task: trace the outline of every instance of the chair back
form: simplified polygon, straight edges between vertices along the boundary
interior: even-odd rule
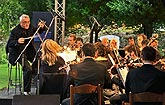
[[[143,93],[132,94],[134,93],[129,93],[129,101],[130,105],[133,105],[134,102],[162,102],[162,105],[165,105],[165,93],[161,94],[154,93],[150,92],[141,92]]]
[[[61,73],[43,73],[42,76],[40,84],[40,94],[59,94],[60,96],[60,98],[61,100],[65,98],[64,93],[66,88],[66,84],[67,74]]]
[[[84,85],[76,86],[70,85],[70,105],[73,105],[74,103],[74,94],[95,94],[97,91],[98,97],[98,105],[101,105],[102,103],[102,88],[99,83],[97,86],[89,84],[82,84]]]

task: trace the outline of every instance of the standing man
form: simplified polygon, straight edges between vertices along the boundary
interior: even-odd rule
[[[24,14],[22,14],[19,19],[20,21],[20,23],[12,30],[11,31],[9,39],[7,44],[7,48],[9,55],[9,61],[12,65],[16,65],[16,61],[18,57],[21,53],[31,38],[29,37],[32,37],[36,30],[30,23],[30,17],[28,15]],[[29,61],[32,62],[36,53],[35,49],[33,45],[33,40],[28,46],[24,52],[23,51],[22,57],[19,58],[18,61],[23,67],[23,81],[24,91],[24,95],[29,95],[31,90],[32,71],[32,67],[29,62]],[[39,22],[40,27],[44,27],[44,24],[40,22],[40,24]],[[23,60],[22,58],[23,56]]]

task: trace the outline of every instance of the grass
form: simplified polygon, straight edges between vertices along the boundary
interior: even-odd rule
[[[9,87],[8,86],[8,77],[9,79],[8,73],[9,75],[8,70],[8,64],[0,64],[0,89],[5,88]],[[16,80],[15,79],[15,66],[13,66],[12,72],[11,76],[12,74],[12,81]]]
[[[0,64],[0,89],[8,86],[8,65],[6,64]]]

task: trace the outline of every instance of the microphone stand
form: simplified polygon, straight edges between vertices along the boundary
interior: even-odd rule
[[[42,45],[42,44],[46,38],[47,35],[53,23],[53,22],[55,19],[54,15],[51,13],[53,17],[46,32],[43,39],[41,44],[40,45],[40,46],[37,51],[32,63],[34,63],[37,57],[39,52],[40,52]],[[39,91],[40,85],[40,57],[38,57],[38,64],[37,68],[38,66],[37,73],[37,95],[39,95],[39,93],[40,89]],[[56,15],[56,14],[55,13],[55,15]]]

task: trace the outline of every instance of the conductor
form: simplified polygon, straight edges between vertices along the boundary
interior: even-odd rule
[[[33,70],[32,67],[33,63],[31,66],[30,62],[32,62],[36,53],[35,49],[33,45],[33,41],[30,42],[30,43],[23,53],[19,59],[18,58],[21,53],[22,51],[28,43],[31,38],[37,29],[30,23],[30,17],[28,15],[24,14],[22,14],[19,19],[20,21],[20,22],[15,28],[11,30],[9,38],[7,44],[7,52],[9,55],[9,63],[12,65],[16,65],[16,62],[14,62],[18,59],[18,63],[21,64],[21,65],[23,69],[23,79],[24,95],[30,95],[31,87],[32,74]],[[44,26],[44,24],[43,23],[39,23],[40,27],[43,28]],[[42,32],[43,29],[42,28],[40,32]]]

